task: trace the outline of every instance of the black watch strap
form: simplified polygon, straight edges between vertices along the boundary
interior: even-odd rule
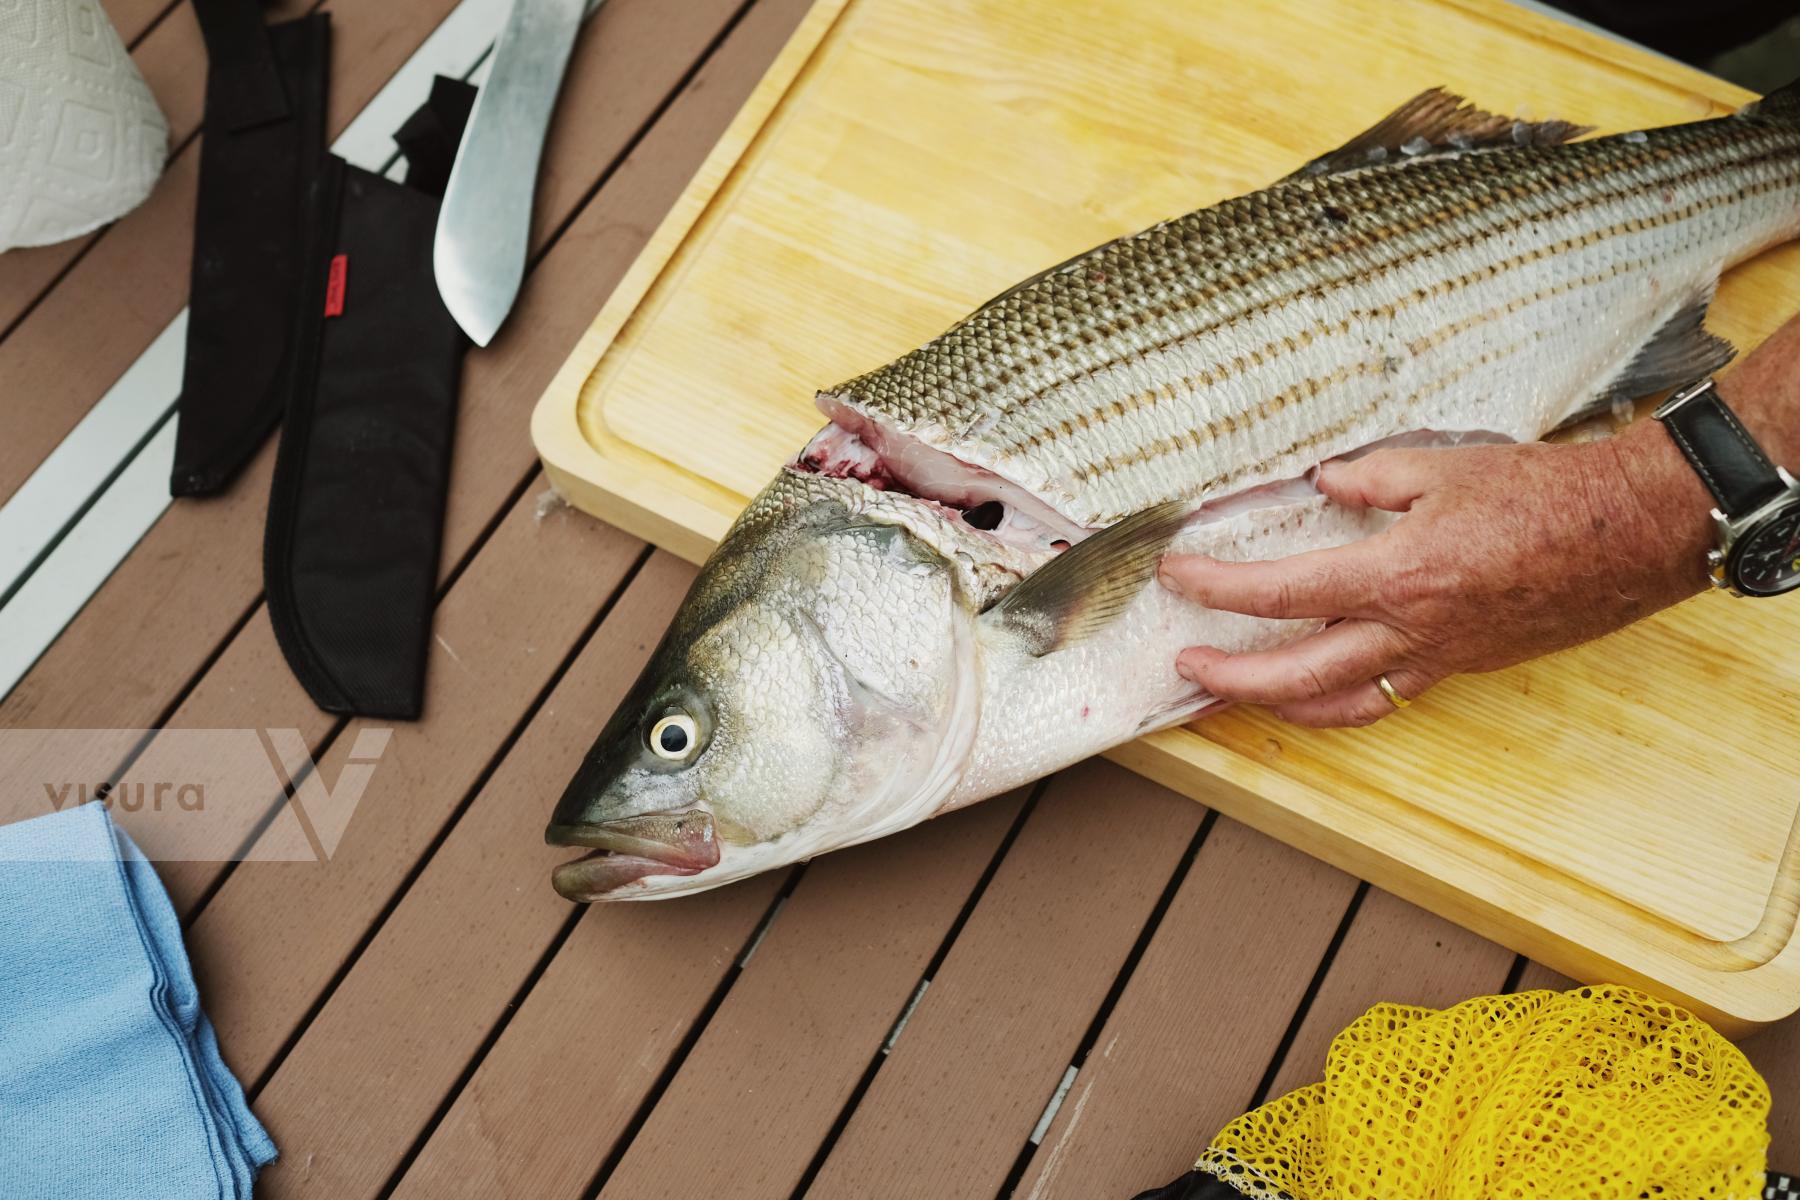
[[[1778,471],[1717,392],[1710,379],[1678,392],[1655,412],[1727,517],[1738,517],[1755,510],[1786,488]]]

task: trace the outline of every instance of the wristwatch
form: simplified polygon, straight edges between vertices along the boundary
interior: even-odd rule
[[[1717,392],[1711,377],[1674,392],[1654,413],[1717,502],[1712,514],[1719,531],[1719,545],[1708,553],[1709,574],[1716,585],[1742,597],[1773,596],[1800,588],[1800,484],[1785,470],[1773,464]]]

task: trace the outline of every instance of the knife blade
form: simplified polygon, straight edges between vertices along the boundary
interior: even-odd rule
[[[550,117],[577,32],[587,9],[587,0],[516,0],[495,46],[490,73],[479,91],[459,147],[440,209],[433,250],[434,273],[441,296],[460,327],[478,345],[487,346],[512,308],[523,278],[538,167]]]

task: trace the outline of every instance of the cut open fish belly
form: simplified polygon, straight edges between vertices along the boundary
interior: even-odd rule
[[[1277,621],[1206,609],[1158,588],[1145,587],[1122,615],[1099,634],[1055,654],[1008,659],[1011,669],[987,674],[979,702],[984,724],[1040,726],[1043,736],[1019,738],[1033,753],[995,753],[978,737],[968,769],[937,811],[947,811],[1055,770],[1068,749],[1053,731],[1072,725],[1086,734],[1123,740],[1200,715],[1216,702],[1174,671],[1174,655],[1185,645],[1204,644],[1235,652],[1272,648],[1322,626],[1315,620]],[[833,422],[812,439],[795,464],[799,470],[841,477],[879,492],[888,511],[913,501],[921,514],[915,529],[935,524],[944,532],[932,542],[952,554],[968,554],[985,541],[1031,554],[1025,573],[1096,532],[1076,525],[1015,484],[888,430],[871,436],[869,422],[856,422],[857,433]],[[1168,545],[1168,553],[1203,554],[1227,560],[1260,560],[1347,543],[1383,530],[1396,518],[1389,512],[1343,507],[1315,487],[1316,468],[1298,477],[1259,484],[1197,504]],[[1354,449],[1339,457],[1352,458],[1387,447],[1441,447],[1512,440],[1490,432],[1416,430]],[[1017,520],[1008,507],[988,529],[968,525],[966,517],[980,507],[1021,501],[1034,515]],[[1122,672],[1131,681],[1126,685],[1096,690],[1094,680]],[[1040,536],[1046,528],[1067,535],[1049,543]]]
[[[1577,142],[1577,126],[1496,117],[1435,89],[1277,184],[1096,247],[1009,289],[921,348],[818,394],[827,424],[747,507],[702,570],[645,671],[605,728],[557,807],[551,841],[614,852],[567,865],[556,884],[571,899],[648,898],[702,889],[874,837],[1006,790],[1203,711],[1216,702],[1174,670],[1180,649],[1199,644],[1234,652],[1271,648],[1320,628],[1320,620],[1274,621],[1200,607],[1155,584],[1156,563],[1168,552],[1264,561],[1380,535],[1398,516],[1334,503],[1313,484],[1320,464],[1390,446],[1524,440],[1718,369],[1733,351],[1703,325],[1721,270],[1800,233],[1800,82],[1731,117]],[[716,830],[717,860],[705,866],[673,834],[643,842],[643,829]],[[668,746],[656,737],[673,719],[682,733]]]
[[[910,434],[890,428],[821,398],[821,406],[832,420],[802,451],[795,465],[811,471],[854,478],[882,490],[895,490],[954,509],[969,527],[984,530],[999,540],[1031,551],[1057,551],[1085,538],[1092,530],[1075,523],[1017,483],[931,447]]]
[[[883,493],[916,499],[942,519],[987,534],[991,539],[1034,557],[1034,564],[1073,546],[1099,530],[1079,524],[1018,483],[928,446],[913,435],[883,426],[821,396],[821,408],[834,419],[809,441],[791,466],[798,471],[855,480]],[[1248,512],[1302,504],[1320,495],[1311,481],[1317,462],[1303,476],[1257,483],[1196,503],[1190,526],[1218,523]],[[1446,431],[1423,429],[1397,434],[1336,455],[1347,460],[1387,447],[1442,447],[1516,440],[1504,434],[1485,430]]]

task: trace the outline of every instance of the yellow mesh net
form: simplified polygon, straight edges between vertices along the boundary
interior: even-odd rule
[[[1374,1007],[1341,1033],[1330,1047],[1323,1082],[1300,1089],[1242,1116],[1222,1130],[1197,1164],[1248,1196],[1284,1200],[1486,1200],[1502,1198],[1752,1198],[1762,1195],[1770,1098],[1766,1085],[1738,1049],[1689,1012],[1628,988],[1607,986],[1473,999],[1443,1011],[1385,1004]]]

